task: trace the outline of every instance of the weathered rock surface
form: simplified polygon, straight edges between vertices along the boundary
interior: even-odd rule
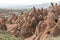
[[[34,6],[30,11],[30,12],[22,14],[19,16],[17,16],[14,14],[9,18],[6,20],[4,18],[0,18],[0,29],[3,30],[3,29],[7,31],[9,33],[17,37],[19,37],[19,36],[25,40],[45,40],[49,35],[55,37],[60,35],[60,14],[59,16],[60,12],[60,5],[56,5],[58,4],[54,5],[52,2],[51,5],[49,8],[45,9],[41,8],[42,9],[36,9]]]

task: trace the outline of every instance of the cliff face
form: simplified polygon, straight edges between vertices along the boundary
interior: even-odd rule
[[[60,29],[60,14],[59,16],[60,12],[60,6],[58,5],[52,5],[48,8],[46,9],[40,8],[42,9],[36,9],[34,6],[30,11],[30,12],[22,14],[23,15],[17,16],[14,14],[9,18],[8,19],[0,18],[0,29],[3,30],[3,29],[7,31],[9,33],[17,37],[19,37],[19,36],[25,40],[44,40],[50,35],[55,37],[56,36],[60,35],[60,31],[59,33]]]

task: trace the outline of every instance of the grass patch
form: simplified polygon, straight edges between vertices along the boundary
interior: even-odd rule
[[[2,32],[0,29],[0,40],[21,40],[21,38],[18,38],[11,35],[5,32]]]
[[[56,36],[58,37],[49,37],[45,40],[60,40],[60,36]]]

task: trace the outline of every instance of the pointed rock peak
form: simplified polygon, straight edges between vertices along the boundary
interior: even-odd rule
[[[57,6],[57,3],[54,5]]]
[[[51,1],[51,5],[54,6],[54,5]]]
[[[36,11],[36,9],[33,5],[33,10]]]
[[[21,16],[23,13],[24,12],[21,12]]]
[[[40,11],[39,7],[38,10],[39,11]]]
[[[43,7],[42,6],[41,11],[43,11]]]
[[[36,9],[33,5],[33,7],[30,11],[30,13],[36,12]]]
[[[34,7],[33,5],[33,9],[37,9]]]

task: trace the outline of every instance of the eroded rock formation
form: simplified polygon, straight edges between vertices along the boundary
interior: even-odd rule
[[[60,35],[60,5],[56,5],[58,4],[54,5],[52,2],[50,6],[48,7],[50,8],[44,9],[45,8],[37,9],[34,7],[27,13],[24,13],[19,16],[17,16],[14,14],[9,18],[7,20],[3,18],[0,18],[0,29],[3,30],[3,29],[7,31],[9,33],[17,37],[19,37],[19,35],[22,39],[27,40],[44,40],[50,35],[54,37]]]

